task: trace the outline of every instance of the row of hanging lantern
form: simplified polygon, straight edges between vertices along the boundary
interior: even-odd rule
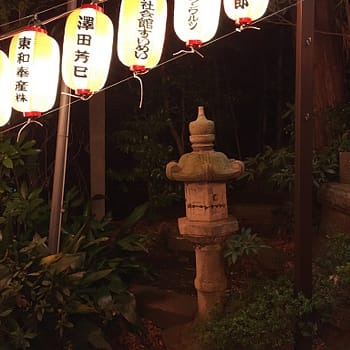
[[[8,59],[4,52],[0,51],[0,95],[2,99],[0,107],[0,126],[6,124],[10,117],[12,107],[27,117],[36,117],[52,108],[55,103],[59,76],[59,45],[38,23],[17,34],[11,40]],[[105,84],[108,74],[111,58],[113,42],[113,26],[111,20],[103,12],[102,8],[94,3],[85,4],[70,13],[66,22],[61,65],[62,77],[66,85],[82,97],[90,96],[101,89]],[[161,58],[165,34],[167,15],[167,0],[122,0],[119,15],[117,50],[119,60],[135,73],[143,73],[156,66]],[[193,51],[214,37],[218,27],[221,5],[221,0],[174,0],[174,30],[178,37]],[[225,13],[239,26],[246,25],[262,16],[266,10],[269,0],[223,0]]]

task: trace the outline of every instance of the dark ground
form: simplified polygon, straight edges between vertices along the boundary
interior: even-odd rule
[[[156,275],[152,281],[141,281],[132,287],[138,302],[138,310],[143,318],[145,333],[140,335],[130,332],[126,325],[122,325],[120,336],[113,350],[199,350],[198,343],[191,328],[193,323],[196,302],[193,281],[195,277],[195,259],[191,244],[178,237],[177,224],[176,220],[153,224],[145,229],[159,234],[158,238],[150,248],[150,252],[144,261],[155,269]],[[250,260],[243,261],[237,271],[232,271],[228,276],[228,291],[242,288],[245,279],[259,270],[259,273],[273,274],[276,269],[293,269],[294,264],[293,252],[294,248],[291,238],[283,234],[266,238],[266,243],[274,249],[262,250],[257,263]],[[333,323],[335,327],[331,327],[324,333],[324,340],[314,339],[313,350],[350,350],[350,314],[339,311]]]

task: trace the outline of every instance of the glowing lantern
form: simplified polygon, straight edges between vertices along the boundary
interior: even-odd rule
[[[47,34],[46,30],[38,27],[27,27],[24,31],[17,34],[12,38],[9,51],[10,70],[11,78],[11,96],[13,108],[23,113],[25,117],[39,116],[44,112],[52,108],[56,100],[59,71],[59,59],[60,61],[59,47],[56,41]]]
[[[0,127],[6,124],[10,118],[12,109],[11,107],[10,80],[9,67],[10,67],[8,58],[6,54],[2,51],[0,51],[0,94],[1,98],[0,107]]]
[[[269,0],[224,0],[224,8],[226,13],[228,17],[235,21],[236,25],[241,25],[248,24],[253,21],[263,16],[268,6]]]
[[[103,13],[103,9],[99,6],[94,4],[86,4],[75,10],[68,16],[65,27],[65,33],[63,46],[62,63],[62,76],[65,84],[79,95],[90,95],[99,90],[103,87],[107,79],[110,65],[113,43],[113,25],[108,16]]]
[[[203,43],[208,41],[213,38],[217,31],[220,14],[221,4],[221,0],[175,0],[174,5],[174,28],[177,35],[181,40],[185,42],[188,47],[198,47]]]
[[[143,72],[157,65],[161,57],[164,42],[167,14],[167,4],[166,0],[150,0],[146,1],[140,0],[123,0],[121,4],[119,20],[117,47],[118,56],[121,62],[135,72]]]

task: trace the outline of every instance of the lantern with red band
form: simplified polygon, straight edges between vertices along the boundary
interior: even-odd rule
[[[165,34],[167,14],[167,4],[166,0],[151,0],[147,1],[137,0],[123,0],[120,7],[117,46],[117,51],[119,59],[122,63],[130,68],[133,72],[144,72],[157,65],[161,57],[163,48]]]
[[[22,112],[27,117],[39,116],[53,107],[56,99],[59,74],[59,64],[60,56],[59,47],[56,41],[47,34],[46,30],[39,27],[27,27],[24,31],[17,34],[12,38],[9,51],[10,70],[11,78],[11,95],[12,105],[15,110]]]
[[[65,27],[62,60],[62,76],[65,84],[79,95],[90,95],[99,90],[103,87],[107,79],[110,65],[113,43],[113,25],[108,16],[103,13],[103,9],[99,6],[94,4],[86,4],[75,10],[68,16]]]
[[[182,41],[186,43],[186,46],[198,48],[204,43],[213,38],[217,30],[220,16],[221,0],[201,0],[197,1],[189,0],[175,0],[174,5],[174,28],[177,35]]]
[[[11,114],[12,109],[11,104],[10,83],[9,64],[9,60],[6,54],[2,51],[0,51],[0,94],[1,98],[0,109],[0,126],[4,125],[9,121]]]
[[[224,9],[228,17],[234,20],[237,25],[243,25],[248,24],[257,19],[263,16],[266,11],[267,7],[269,3],[269,0],[224,0]]]

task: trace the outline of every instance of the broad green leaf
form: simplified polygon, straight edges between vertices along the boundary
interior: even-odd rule
[[[104,278],[106,277],[113,272],[113,269],[105,269],[107,270],[102,270],[95,272],[88,272],[84,278],[83,283],[88,284],[88,285],[94,282]]]
[[[2,163],[5,167],[9,169],[13,169],[13,163],[12,159],[8,158],[5,158],[2,162]]]
[[[45,265],[49,265],[54,263],[60,259],[62,258],[62,253],[58,253],[60,254],[56,254],[50,255],[45,257],[40,260],[40,264]]]

